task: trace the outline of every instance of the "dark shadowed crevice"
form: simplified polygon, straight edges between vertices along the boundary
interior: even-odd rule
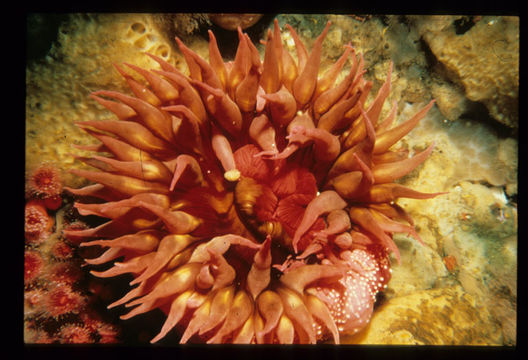
[[[40,59],[47,55],[52,45],[57,39],[58,30],[61,23],[68,18],[67,14],[34,14],[28,14],[26,18],[26,51],[27,61],[29,62]]]
[[[455,33],[458,35],[462,35],[471,29],[475,24],[473,17],[467,16],[465,16],[461,18],[454,21],[453,24],[455,29]]]

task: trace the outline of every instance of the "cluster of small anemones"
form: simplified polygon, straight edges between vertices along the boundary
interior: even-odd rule
[[[24,298],[24,319],[25,341],[29,343],[115,343],[119,334],[118,329],[98,316],[95,312],[90,310],[98,299],[98,295],[85,285],[86,280],[79,265],[80,257],[77,240],[73,237],[65,237],[62,230],[81,229],[84,225],[69,214],[67,210],[72,204],[67,204],[63,207],[62,185],[58,170],[47,163],[33,171],[26,182],[25,231],[24,278],[25,289]]]

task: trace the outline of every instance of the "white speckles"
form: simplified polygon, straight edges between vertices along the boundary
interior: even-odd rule
[[[339,285],[335,287],[323,287],[319,286],[314,288],[318,297],[327,304],[331,316],[340,332],[351,334],[355,333],[361,330],[370,320],[376,299],[376,295],[382,288],[386,288],[385,281],[388,276],[383,277],[379,275],[387,270],[390,270],[387,263],[380,264],[374,254],[364,250],[356,249],[347,254],[343,259],[350,264],[350,269],[346,272],[344,277],[339,280]],[[321,331],[325,332],[326,328]]]
[[[295,43],[293,39],[293,38],[289,32],[284,32],[286,33],[282,33],[282,37],[285,42],[287,47],[291,50],[295,49]]]
[[[492,188],[490,189],[493,196],[496,201],[498,206],[501,208],[507,205],[508,201],[508,200],[504,191],[502,188]]]
[[[317,322],[313,322],[312,326],[313,326],[314,331],[316,334],[317,338],[322,338],[323,332],[321,324],[320,324]]]
[[[327,305],[331,315],[337,325],[340,332],[353,333],[357,332],[363,328],[369,321],[371,316],[376,295],[384,285],[383,283],[385,279],[379,276],[380,272],[388,269],[387,264],[380,265],[373,254],[363,250],[356,249],[346,256],[346,261],[351,264],[351,268],[339,282],[343,286],[334,288],[316,287],[317,294]]]

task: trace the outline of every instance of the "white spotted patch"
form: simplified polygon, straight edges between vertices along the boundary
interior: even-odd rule
[[[353,269],[347,271],[345,276],[338,283],[342,286],[332,287],[325,287],[319,286],[315,288],[318,297],[327,304],[331,315],[335,322],[339,332],[352,334],[357,332],[367,325],[371,317],[376,296],[379,291],[383,289],[383,279],[379,277],[380,268],[378,263],[373,255],[368,252],[363,250],[355,249],[347,259]],[[318,337],[321,337],[323,333],[322,327],[318,324],[313,324]]]

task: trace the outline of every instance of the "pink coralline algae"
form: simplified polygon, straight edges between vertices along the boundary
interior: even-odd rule
[[[76,157],[97,170],[70,170],[94,183],[81,189],[66,189],[80,199],[74,205],[81,215],[95,215],[110,220],[94,228],[64,230],[65,237],[85,239],[80,246],[106,248],[101,256],[85,259],[88,265],[99,265],[117,260],[107,270],[90,272],[103,279],[131,273],[133,287],[125,296],[109,305],[109,309],[123,304],[131,310],[120,318],[125,319],[159,308],[167,317],[153,343],[161,339],[174,328],[179,329],[181,342],[234,343],[314,343],[330,339],[339,344],[341,334],[359,332],[369,322],[376,296],[390,280],[390,252],[400,261],[399,251],[392,239],[393,233],[404,232],[421,241],[408,214],[393,201],[401,197],[427,199],[440,195],[420,193],[393,182],[419,166],[433,151],[433,145],[409,158],[407,149],[393,147],[426,115],[434,100],[408,120],[395,127],[396,103],[385,119],[380,119],[381,109],[390,91],[392,64],[385,81],[372,101],[366,105],[372,82],[365,80],[363,57],[347,44],[343,54],[323,75],[318,75],[323,42],[330,26],[329,22],[309,53],[293,28],[287,25],[296,46],[297,60],[283,47],[278,21],[267,33],[263,62],[249,36],[238,29],[239,43],[234,61],[224,62],[211,30],[208,62],[176,38],[189,69],[188,76],[158,57],[148,54],[162,69],[148,71],[131,64],[115,65],[134,95],[107,90],[95,91],[91,97],[118,117],[114,120],[79,122],[78,126],[99,141],[94,145],[76,147],[112,156]],[[347,63],[348,75],[336,85],[335,81]],[[136,80],[129,72],[141,74],[148,85]]]

